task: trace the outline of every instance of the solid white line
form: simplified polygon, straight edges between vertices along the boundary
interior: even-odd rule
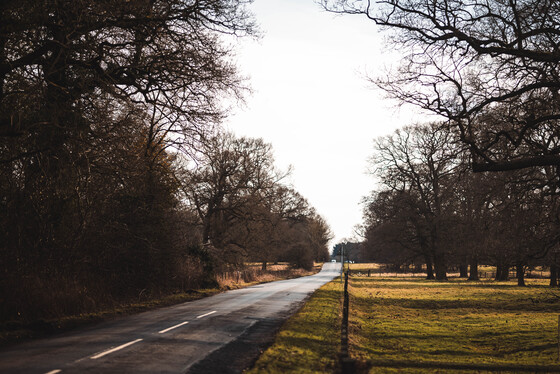
[[[44,374],[57,374],[61,372],[61,370],[59,369],[55,369],[57,370],[53,370],[46,373]]]
[[[142,341],[144,339],[138,339],[133,341],[132,341],[117,347],[103,352],[98,354],[91,357],[89,358],[93,359],[97,359],[127,347],[138,342]]]
[[[162,334],[179,327],[189,323],[190,322],[186,321],[176,325],[163,330],[159,331],[160,334]]]
[[[216,313],[216,311],[211,311],[211,312],[195,317],[198,319],[205,317],[212,314]]]

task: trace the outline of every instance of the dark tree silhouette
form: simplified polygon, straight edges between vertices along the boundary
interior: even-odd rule
[[[461,1],[385,0],[373,2],[323,0],[323,6],[335,12],[365,15],[389,32],[391,47],[403,50],[403,61],[400,68],[385,79],[376,79],[376,83],[391,96],[403,102],[413,104],[446,118],[449,126],[457,128],[462,141],[469,145],[473,158],[472,166],[475,171],[502,171],[535,166],[560,165],[560,98],[558,94],[560,87],[560,3],[555,0],[525,0],[521,1],[479,0]]]
[[[193,218],[177,198],[179,185],[174,177],[174,155],[169,147],[192,153],[198,143],[225,114],[220,102],[224,96],[239,97],[245,88],[231,61],[229,48],[219,40],[222,34],[253,34],[253,22],[245,8],[247,1],[204,0],[195,2],[179,0],[128,1],[114,0],[90,1],[81,0],[17,1],[8,0],[0,2],[0,226],[0,249],[2,253],[0,272],[1,318],[26,319],[38,313],[45,317],[57,316],[66,304],[67,313],[78,312],[151,292],[167,291],[179,284],[196,287],[202,272],[189,265],[204,261],[194,249],[198,236],[192,223]]]

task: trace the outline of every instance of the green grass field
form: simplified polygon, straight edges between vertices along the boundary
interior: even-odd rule
[[[420,277],[400,277],[367,276],[367,265],[351,264],[353,274],[350,281],[350,355],[357,360],[360,371],[375,373],[409,372],[418,373],[539,372],[560,372],[558,357],[558,316],[560,312],[560,292],[550,290],[545,279],[527,279],[528,287],[517,287],[515,281],[503,282],[490,281],[470,282],[455,277],[446,282],[427,281]],[[340,281],[335,280],[318,291],[304,308],[285,325],[275,343],[261,358],[251,373],[300,372],[331,372],[336,366],[336,355],[332,351],[339,348],[339,321],[332,313],[339,313],[341,304]]]

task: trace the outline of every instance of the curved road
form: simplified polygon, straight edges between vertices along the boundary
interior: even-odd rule
[[[340,263],[326,263],[321,272],[311,276],[263,284],[227,292],[199,300],[143,313],[107,322],[85,329],[17,345],[0,351],[0,373],[169,373],[240,372],[253,362],[263,347],[272,340],[274,333],[284,320],[292,314],[313,291],[340,274]]]

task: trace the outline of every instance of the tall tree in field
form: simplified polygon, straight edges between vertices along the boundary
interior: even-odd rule
[[[456,186],[456,194],[455,203],[458,222],[457,221],[456,234],[460,250],[468,264],[469,280],[479,280],[478,268],[481,261],[488,261],[488,250],[490,246],[490,230],[494,222],[493,199],[495,194],[502,190],[504,184],[499,181],[499,176],[485,173],[473,173],[468,170],[469,166],[466,159],[461,160],[463,170]]]
[[[441,280],[446,279],[448,250],[445,239],[447,228],[446,221],[449,217],[449,203],[454,195],[458,164],[457,159],[460,149],[451,133],[441,130],[438,124],[406,127],[397,131],[391,135],[379,138],[375,144],[375,151],[372,161],[372,168],[375,174],[387,189],[406,193],[415,197],[409,200],[415,204],[414,208],[422,219],[422,224],[425,228],[426,237],[423,242],[428,255],[433,261],[436,279]]]
[[[543,259],[559,240],[557,215],[558,209],[558,201],[556,197],[543,192],[539,185],[546,187],[547,183],[542,174],[535,170],[528,169],[508,173],[502,176],[506,180],[500,181],[501,188],[493,193],[492,200],[492,206],[489,210],[492,217],[492,237],[497,243],[491,249],[489,254],[497,260],[496,265],[506,264],[506,268],[502,272],[502,278],[507,278],[507,267],[512,266],[516,269],[518,285],[525,285],[524,274],[527,267],[533,263],[543,263]],[[497,274],[498,279],[501,274]]]
[[[394,269],[400,269],[402,265],[412,262],[417,259],[426,263],[427,279],[434,279],[432,255],[427,247],[428,239],[428,231],[424,221],[418,212],[418,202],[415,196],[407,191],[387,190],[373,192],[365,201],[364,213],[365,227],[365,240],[362,245],[370,260],[387,264],[391,264]]]

